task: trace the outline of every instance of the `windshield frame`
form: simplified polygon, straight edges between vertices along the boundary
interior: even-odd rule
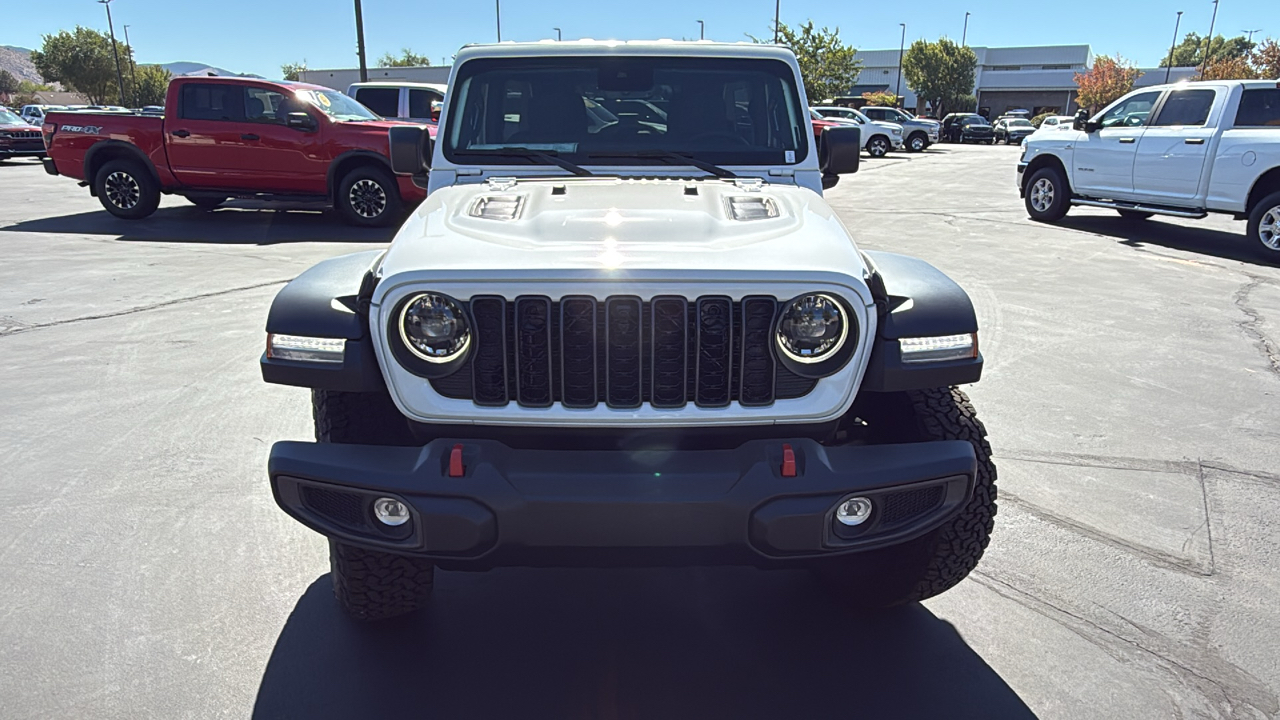
[[[687,146],[653,147],[576,146],[571,153],[555,147],[557,157],[586,167],[618,167],[672,165],[669,154],[665,160],[656,151],[675,153],[718,166],[798,166],[806,162],[814,148],[813,133],[802,92],[792,66],[782,59],[774,58],[693,55],[687,56],[656,52],[620,55],[582,54],[482,57],[465,60],[456,67],[441,124],[445,131],[437,138],[438,150],[445,161],[454,165],[494,167],[531,164],[524,158],[510,162],[495,143],[492,162],[476,162],[480,155],[467,152],[469,147],[459,147],[464,124],[460,117],[466,112],[472,79],[482,74],[510,68],[518,72],[533,70],[570,70],[595,69],[608,62],[620,60],[655,63],[657,71],[694,68],[699,65],[708,65],[718,71],[741,68],[751,74],[763,72],[780,79],[784,95],[782,111],[794,130],[796,147],[772,149],[748,147],[746,152],[723,148],[691,149]],[[590,114],[610,112],[589,93],[584,96]],[[507,146],[541,147],[548,144],[504,141]],[[609,163],[600,163],[600,156],[610,157]]]

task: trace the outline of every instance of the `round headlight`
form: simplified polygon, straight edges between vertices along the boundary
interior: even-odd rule
[[[404,304],[399,318],[400,334],[405,347],[417,357],[432,363],[446,363],[458,357],[467,350],[471,341],[471,331],[465,313],[458,303],[445,295],[424,292]]]
[[[829,294],[809,294],[792,300],[783,309],[777,327],[777,343],[781,352],[789,358],[800,363],[814,363],[828,358],[842,347],[849,334],[849,325],[844,308]]]

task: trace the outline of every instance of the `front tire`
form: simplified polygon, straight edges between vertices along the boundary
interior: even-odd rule
[[[112,160],[103,165],[95,177],[94,186],[96,194],[104,209],[116,217],[133,220],[147,217],[157,209],[160,201],[160,190],[157,182],[140,162],[132,160]]]
[[[1264,197],[1251,211],[1247,227],[1247,236],[1252,242],[1254,251],[1260,258],[1273,262],[1280,262],[1280,192],[1275,192]]]
[[[348,172],[339,183],[334,202],[339,212],[348,223],[364,227],[385,227],[397,221],[402,213],[403,205],[395,178],[388,171],[372,166],[363,166]]]
[[[889,143],[887,139],[878,135],[873,137],[867,142],[866,149],[871,156],[877,158],[884,157],[889,152]]]
[[[1065,216],[1069,208],[1069,189],[1061,172],[1054,167],[1044,167],[1034,173],[1027,183],[1024,203],[1029,216],[1034,220],[1042,222],[1054,222]]]
[[[955,586],[977,566],[989,542],[997,509],[996,469],[984,428],[967,396],[954,386],[879,395],[855,412],[869,425],[875,443],[902,443],[959,440],[971,443],[978,462],[971,498],[956,516],[925,537],[894,547],[864,553],[814,568],[821,581],[840,597],[854,606],[864,608],[884,607],[931,598]]]
[[[349,616],[358,621],[376,621],[412,613],[428,602],[433,586],[434,563],[424,559],[364,548],[330,539],[331,577],[335,598]],[[321,443],[337,443],[405,446],[415,444],[407,421],[395,406],[387,393],[352,393],[313,389],[312,396],[316,440]]]
[[[924,151],[928,146],[928,140],[926,134],[922,132],[918,132],[911,135],[908,139],[906,145],[908,152],[917,153]]]

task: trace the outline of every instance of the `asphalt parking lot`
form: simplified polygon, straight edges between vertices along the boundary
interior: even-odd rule
[[[7,718],[342,718],[383,716],[569,718],[1259,718],[1280,715],[1280,313],[1280,268],[1254,262],[1235,221],[1123,221],[1109,211],[1075,209],[1059,227],[1029,222],[1013,184],[1017,147],[942,146],[926,153],[869,160],[828,197],[865,246],[922,256],[962,282],[979,308],[986,373],[969,392],[987,425],[999,468],[1000,508],[990,550],[971,579],[932,601],[864,618],[838,607],[803,573],[736,569],[503,570],[484,574],[439,573],[433,606],[406,626],[366,629],[348,623],[331,600],[325,543],[274,507],[264,473],[271,442],[311,437],[306,391],[262,384],[257,367],[268,303],[282,284],[322,258],[385,244],[392,233],[352,229],[313,209],[267,210],[244,203],[208,215],[173,197],[144,222],[115,220],[71,180],[47,176],[35,161],[0,163],[0,574],[0,716]]]

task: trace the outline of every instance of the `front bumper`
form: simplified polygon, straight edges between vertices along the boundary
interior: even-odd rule
[[[896,136],[890,136],[891,142],[893,149],[898,150],[902,150],[905,146],[905,142],[902,136],[898,135]]]
[[[1019,162],[1016,169],[1017,177],[1017,184],[1019,191],[1021,197],[1025,197],[1025,193],[1024,176],[1028,163],[1024,162]]]
[[[53,159],[47,156],[42,159],[43,166],[47,174],[56,176],[59,175],[56,165]]]
[[[443,566],[464,569],[519,565],[662,565],[738,564],[774,567],[907,542],[934,530],[962,507],[972,491],[976,462],[971,444],[959,440],[900,445],[825,447],[807,438],[751,441],[731,450],[649,451],[516,450],[496,441],[436,439],[420,449],[294,442],[276,442],[270,454],[269,475],[276,502],[291,516],[320,533],[352,544],[430,558]],[[871,498],[875,508],[865,524],[850,529],[834,521],[834,506],[852,494]],[[384,527],[371,516],[374,498],[394,496],[411,507],[411,520],[398,528]],[[463,476],[450,477],[450,457],[455,446],[461,445]],[[796,476],[784,477],[784,442],[794,449]]]

